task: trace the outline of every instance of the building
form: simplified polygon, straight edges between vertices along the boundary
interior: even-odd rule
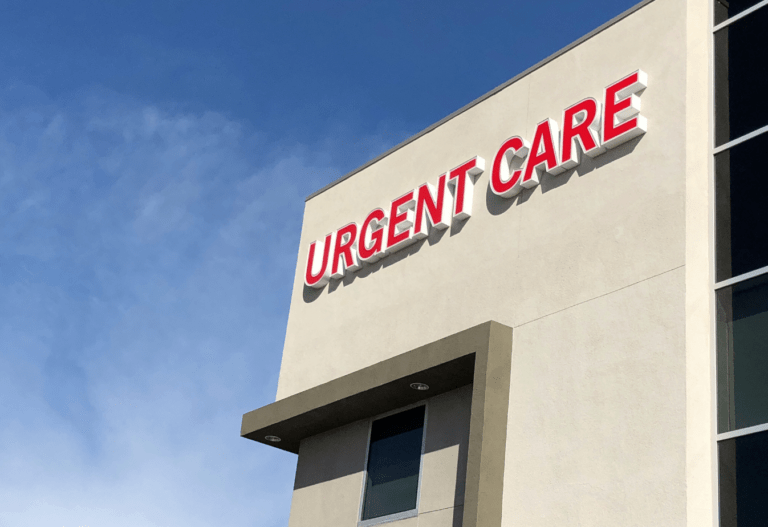
[[[768,526],[768,301],[768,174],[760,156],[768,150],[768,67],[768,1],[742,0],[649,0],[307,199],[276,402],[243,415],[241,435],[299,455],[289,527],[367,526],[387,522],[396,527],[597,526]]]

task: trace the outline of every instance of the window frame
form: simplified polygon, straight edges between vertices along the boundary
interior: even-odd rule
[[[420,501],[424,459],[427,432],[429,409],[429,400],[427,399],[393,410],[374,416],[368,419],[368,428],[365,461],[361,486],[359,509],[357,517],[358,518],[357,527],[367,527],[406,519],[418,516]],[[414,508],[409,510],[391,514],[366,520],[362,519],[365,500],[366,485],[368,477],[368,467],[373,423],[378,420],[416,408],[421,406],[424,406],[424,418],[422,435],[417,488],[416,504]]]
[[[714,115],[711,125],[714,129],[714,138],[713,142],[716,154],[729,149],[756,136],[768,131],[768,122],[742,123],[741,127],[745,130],[732,130],[730,121],[732,114],[731,102],[740,97],[734,98],[730,92],[732,88],[744,88],[744,79],[734,85],[731,84],[731,71],[734,67],[739,71],[740,55],[731,55],[731,39],[734,35],[729,34],[730,26],[746,20],[756,20],[755,14],[760,17],[768,14],[768,0],[763,0],[750,8],[728,19],[721,23],[711,27],[711,54],[712,74],[711,85],[714,89],[712,110]],[[723,117],[718,117],[718,104],[723,97],[727,108],[721,110],[726,111],[728,124],[727,138],[721,136],[720,127],[724,124]],[[718,46],[718,35],[725,37],[724,46]],[[718,69],[720,65],[725,67],[724,75],[718,76]],[[737,30],[737,35],[755,35],[754,31],[743,33]],[[717,4],[719,0],[712,0],[710,6]],[[724,85],[725,89],[723,94],[719,93]]]
[[[714,411],[713,432],[715,466],[713,472],[714,477],[715,519],[716,525],[721,526],[721,507],[722,503],[720,477],[720,442],[768,431],[768,423],[718,433],[719,417],[718,408],[719,386],[718,382],[719,368],[717,294],[722,289],[746,282],[768,274],[768,266],[756,269],[721,281],[717,281],[717,195],[717,176],[715,162],[715,156],[736,146],[764,134],[768,133],[768,125],[733,139],[717,147],[715,129],[717,124],[715,115],[717,100],[715,93],[718,77],[715,44],[715,33],[761,9],[768,9],[768,0],[761,1],[750,8],[719,23],[715,23],[714,5],[717,0],[712,0],[710,12],[710,34],[709,38],[711,103],[709,115],[709,128],[710,154],[709,163],[710,183],[710,257],[711,275],[710,289],[711,315],[710,319],[711,343],[710,348],[712,364],[712,393],[711,402]]]
[[[744,335],[754,334],[755,329],[754,322],[748,322],[752,317],[768,317],[768,307],[762,294],[755,295],[755,289],[768,290],[768,275],[761,273],[746,280],[741,280],[730,286],[715,289],[716,366],[717,380],[717,432],[719,441],[725,440],[741,430],[750,430],[764,426],[768,427],[768,413],[760,412],[760,416],[748,416],[758,408],[765,408],[765,403],[768,393],[755,393],[749,386],[754,384],[754,378],[750,383],[748,372],[745,376],[745,367],[749,369],[760,368],[764,373],[756,379],[764,379],[768,356],[763,355],[763,346],[744,343]],[[756,341],[762,343],[766,340],[757,336]],[[745,391],[752,394],[744,399]],[[761,322],[758,327],[765,327]]]
[[[717,147],[714,132],[716,124],[715,115],[717,99],[713,95],[710,113],[710,186],[712,193],[712,199],[710,205],[713,212],[711,226],[712,232],[711,236],[712,250],[713,281],[711,290],[715,291],[768,274],[768,265],[721,281],[717,281],[717,228],[716,219],[717,210],[716,205],[717,175],[714,160],[715,156],[732,148],[764,134],[768,133],[768,124],[741,136],[732,139]],[[717,65],[715,59],[715,43],[714,38],[715,34],[725,27],[750,15],[762,8],[768,9],[768,0],[764,0],[744,11],[730,18],[719,24],[714,23],[714,14],[710,12],[711,20],[710,47],[711,83],[713,90],[717,84]],[[717,0],[712,0],[713,7]],[[715,321],[712,326],[717,326]]]
[[[768,5],[768,0],[764,0],[760,2],[742,12],[732,16],[729,18],[718,24],[714,25],[714,15],[712,19],[713,23],[713,33],[749,15],[764,6]],[[718,0],[713,0],[712,6],[714,7],[714,3]]]

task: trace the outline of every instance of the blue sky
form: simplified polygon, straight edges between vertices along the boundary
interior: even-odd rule
[[[630,0],[425,2],[385,1],[290,2],[94,1],[53,2],[5,0],[0,28],[0,527],[287,526],[296,457],[238,438],[240,414],[274,400],[305,196],[476,98],[636,3]]]

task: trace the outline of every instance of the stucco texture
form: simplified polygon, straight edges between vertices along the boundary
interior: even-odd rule
[[[356,527],[359,519],[370,420],[364,420],[302,441],[291,509],[289,527]],[[418,516],[386,524],[395,527],[460,527],[464,493],[467,459],[472,386],[469,385],[427,400],[426,434],[422,462]]]
[[[495,320],[512,328],[685,265],[685,89],[684,18],[679,0],[658,0],[388,157],[307,202],[277,397],[282,398],[488,320]],[[361,222],[367,213],[425,182],[435,182],[440,174],[479,154],[489,166],[502,142],[513,134],[531,138],[536,124],[549,117],[562,121],[562,110],[587,96],[602,98],[603,88],[640,67],[649,74],[649,87],[642,95],[642,113],[649,121],[649,133],[594,159],[585,158],[578,168],[559,176],[543,175],[541,185],[512,199],[499,198],[488,189],[488,169],[476,182],[472,217],[438,236],[434,235],[338,281],[334,281],[319,292],[303,285],[303,273],[309,244],[351,221]]]
[[[657,0],[399,150],[307,202],[277,398],[283,398],[491,319],[514,328],[502,526],[705,525],[714,523],[709,320],[711,299],[709,245],[709,68],[707,60],[709,1]],[[316,291],[303,287],[303,274],[309,244],[351,221],[361,222],[370,211],[478,155],[486,160],[487,169],[476,182],[472,218]],[[562,122],[562,110],[586,97],[602,98],[605,86],[640,68],[650,77],[642,98],[642,113],[648,120],[648,133],[558,176],[544,175],[540,185],[507,201],[489,191],[490,165],[501,142],[516,134],[531,140],[535,125],[548,117]]]

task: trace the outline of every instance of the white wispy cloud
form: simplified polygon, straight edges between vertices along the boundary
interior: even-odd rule
[[[0,93],[0,199],[0,472],[0,525],[16,527],[50,525],[101,527],[246,525],[275,526],[287,524],[295,457],[238,438],[240,414],[274,399],[305,195],[341,173],[335,160],[349,139],[324,140],[315,145],[295,145],[217,114],[182,113],[145,105],[113,93],[92,90],[69,102],[50,101],[31,87],[15,87]],[[361,156],[373,156],[395,141],[369,136]],[[10,97],[20,89],[28,89],[35,97]]]

